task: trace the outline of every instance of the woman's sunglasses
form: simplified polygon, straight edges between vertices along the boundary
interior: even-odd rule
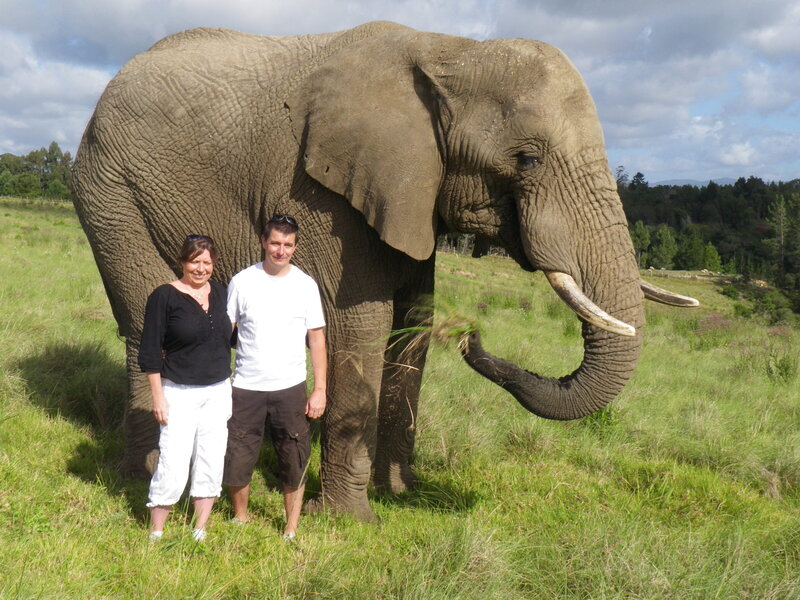
[[[211,239],[208,236],[195,234],[190,234],[185,238],[185,242],[191,242],[199,240],[209,241],[210,243]]]

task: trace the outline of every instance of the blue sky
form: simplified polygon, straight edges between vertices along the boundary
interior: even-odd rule
[[[543,40],[561,48],[579,68],[594,95],[606,137],[610,166],[623,165],[631,175],[640,170],[650,182],[686,178],[706,181],[711,178],[749,176],[785,181],[800,177],[800,0],[425,0],[355,0],[331,2],[327,0],[114,0],[0,0],[0,152],[23,154],[55,141],[74,154],[94,105],[111,77],[128,59],[170,33],[197,26],[225,27],[262,35],[287,35],[341,30],[373,19],[391,20],[420,29],[476,38],[520,37]]]

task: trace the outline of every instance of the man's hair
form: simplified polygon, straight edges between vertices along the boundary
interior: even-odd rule
[[[292,217],[288,215],[275,214],[268,220],[263,229],[262,237],[267,240],[274,229],[286,235],[295,234],[295,242],[299,242],[299,227],[297,221]]]

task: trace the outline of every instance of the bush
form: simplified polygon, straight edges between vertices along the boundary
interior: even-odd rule
[[[725,285],[721,290],[721,294],[727,297],[735,300],[738,299],[741,295],[738,289],[732,285]]]
[[[757,311],[766,317],[771,324],[791,321],[793,317],[791,309],[791,304],[789,299],[784,294],[777,290],[770,290],[761,296],[756,302],[756,307]]]
[[[45,192],[45,197],[50,198],[66,199],[70,198],[70,192],[66,185],[59,181],[54,180],[49,183]]]
[[[13,194],[22,197],[35,197],[41,195],[41,183],[39,177],[35,174],[31,172],[24,172],[13,177],[11,183]]]
[[[790,383],[796,379],[798,371],[798,354],[790,348],[779,349],[771,348],[767,357],[765,368],[767,376],[771,380],[782,383]]]

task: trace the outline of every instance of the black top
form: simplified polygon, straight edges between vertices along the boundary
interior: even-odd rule
[[[172,284],[164,284],[155,289],[148,298],[145,311],[144,325],[138,360],[142,372],[159,372],[162,377],[179,384],[196,385],[207,385],[219,382],[230,376],[231,334],[231,323],[226,310],[227,297],[225,287],[210,280],[209,308],[207,313],[194,298],[177,290]]]

